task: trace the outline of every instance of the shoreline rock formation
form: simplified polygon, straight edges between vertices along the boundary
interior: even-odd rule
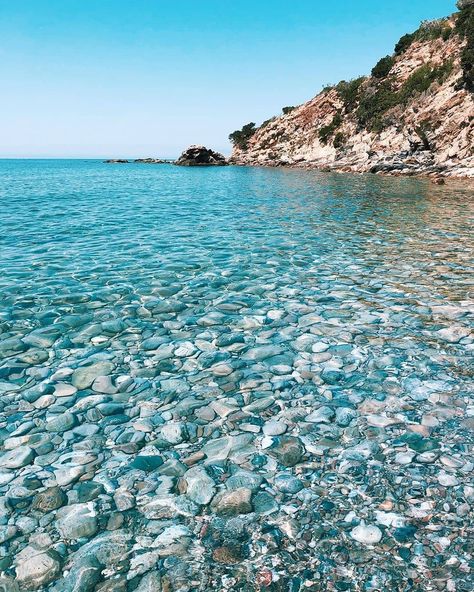
[[[225,157],[221,154],[205,147],[201,145],[192,145],[182,153],[178,160],[176,160],[174,164],[181,166],[226,166],[228,162]]]
[[[387,174],[474,177],[474,0],[459,0],[460,12],[444,19],[423,23],[417,31],[403,36],[397,44],[394,53],[381,59],[373,69],[370,76],[342,82],[326,88],[317,96],[299,107],[284,108],[283,115],[269,119],[259,127],[249,124],[229,136],[234,146],[230,164],[266,166],[286,166],[327,169],[345,172],[366,172]]]
[[[131,161],[127,159],[108,159],[102,162],[108,164],[132,164],[130,163],[139,164],[173,164],[172,160],[154,158],[148,157],[150,158],[141,158],[135,159]]]
[[[160,159],[156,158],[139,158],[141,159],[136,159],[132,162],[142,164],[172,164],[171,160]]]

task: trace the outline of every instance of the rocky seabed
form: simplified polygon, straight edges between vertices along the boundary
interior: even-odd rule
[[[472,354],[474,350],[472,284],[469,262],[472,246],[465,232],[465,207],[452,207],[449,228],[425,212],[425,227],[407,215],[404,225],[379,220],[341,226],[330,213],[318,223],[295,203],[289,218],[271,218],[265,235],[257,218],[240,219],[238,226],[254,239],[238,250],[220,234],[208,250],[190,241],[184,225],[175,245],[161,245],[163,256],[147,260],[144,252],[153,242],[144,235],[135,261],[122,250],[123,262],[105,263],[103,247],[113,237],[106,232],[82,238],[70,252],[68,272],[54,264],[55,248],[42,251],[40,267],[11,256],[4,291],[0,329],[1,491],[0,544],[1,591],[71,592],[312,591],[429,591],[468,592],[473,589],[474,417]],[[91,257],[86,271],[78,256],[86,243]]]

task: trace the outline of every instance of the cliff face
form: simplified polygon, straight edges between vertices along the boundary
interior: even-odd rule
[[[474,94],[469,86],[472,69],[469,51],[474,23],[474,5],[468,0],[467,4],[461,12],[447,19],[423,24],[415,33],[404,36],[397,45],[394,55],[383,58],[372,71],[372,75],[326,88],[315,98],[281,116],[268,121],[256,130],[234,140],[233,162],[237,164],[275,166],[287,165],[329,168],[343,171],[384,172],[395,174],[425,174],[474,177]]]

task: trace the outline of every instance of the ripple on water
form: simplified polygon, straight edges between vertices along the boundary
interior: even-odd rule
[[[70,591],[223,590],[401,590],[409,580],[417,590],[468,590],[472,582],[473,462],[474,399],[472,386],[473,318],[473,192],[467,185],[453,182],[439,188],[423,180],[232,167],[194,171],[165,165],[110,167],[94,161],[1,161],[0,166],[0,292],[0,490],[4,500],[0,566],[7,589]]]

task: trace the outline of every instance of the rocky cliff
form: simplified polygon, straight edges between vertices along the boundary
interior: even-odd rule
[[[285,165],[327,168],[346,171],[474,177],[474,0],[459,0],[460,12],[445,19],[423,23],[418,30],[401,38],[393,55],[383,57],[373,69],[371,75],[328,87],[312,100],[296,108],[284,108],[284,115],[267,120],[258,129],[251,123],[229,137],[235,145],[231,160],[235,164],[277,166]]]

